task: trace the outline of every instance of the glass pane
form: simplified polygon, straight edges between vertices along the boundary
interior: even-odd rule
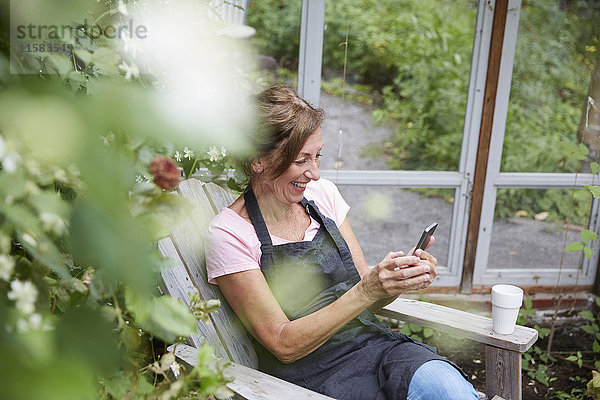
[[[394,169],[405,170],[458,170],[477,11],[477,0],[457,0],[450,2],[443,0],[349,0],[325,2],[325,24],[322,65],[322,89],[321,106],[328,114],[323,129],[325,144],[323,168],[353,170]],[[252,0],[249,5],[246,23],[257,30],[249,40],[256,52],[259,67],[268,70],[260,79],[265,84],[275,82],[296,86],[299,57],[299,38],[301,19],[301,1]],[[341,86],[346,58],[346,87]],[[341,96],[345,92],[345,101],[342,117]],[[344,44],[348,30],[347,59]],[[337,135],[342,130],[341,147]]]
[[[275,2],[271,0],[249,0],[245,24],[254,28],[257,32],[247,40],[256,54],[257,80],[258,86],[266,87],[273,84],[285,84],[297,88],[297,80],[301,19],[301,1],[287,1]]]
[[[496,216],[493,224],[491,245],[488,261],[488,268],[513,268],[517,269],[530,268],[551,268],[559,269],[562,260],[563,268],[574,269],[580,266],[580,258],[584,256],[581,251],[563,252],[565,245],[575,241],[582,242],[581,231],[586,228],[591,202],[591,196],[587,190],[555,189],[542,190],[524,189],[502,189],[498,191],[497,200]],[[573,197],[573,206],[571,210],[571,197]]]
[[[452,199],[454,195],[454,189],[436,190],[435,196],[426,196],[423,191],[418,192],[408,189],[352,186],[338,186],[345,200],[351,207],[348,218],[369,265],[375,265],[384,258],[389,251],[407,251],[414,247],[421,235],[423,229],[433,222],[438,222],[439,225],[434,235],[437,240],[429,250],[437,259],[439,266],[446,266],[448,258],[449,238],[450,227],[452,216],[452,203],[445,199]]]
[[[600,131],[600,108],[587,107],[588,94],[600,105],[600,79],[591,86],[590,77],[594,74],[600,78],[600,64],[598,56],[600,25],[600,6],[597,2],[581,1],[566,2],[561,0],[537,0],[523,2],[520,18],[501,169],[508,172],[575,172],[578,161],[573,155],[573,146],[564,143],[577,144],[583,135],[586,144],[592,150],[588,155],[588,160],[596,160],[598,153],[598,135]],[[584,169],[590,170],[584,162]]]

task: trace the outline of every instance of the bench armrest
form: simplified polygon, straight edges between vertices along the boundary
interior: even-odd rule
[[[376,313],[382,316],[395,319],[463,337],[495,347],[511,351],[524,352],[534,344],[538,337],[537,330],[527,327],[517,325],[514,332],[509,335],[504,335],[493,332],[491,318],[481,316],[435,304],[414,300],[398,298]]]
[[[245,366],[231,362],[225,370],[225,375],[234,379],[234,380],[226,385],[234,392],[249,400],[273,400],[290,399],[333,400],[332,398],[296,385]],[[198,350],[196,348],[182,344],[178,344],[174,353],[177,358],[190,365],[194,366],[198,364],[197,354]],[[173,351],[173,346],[169,346],[169,350]]]

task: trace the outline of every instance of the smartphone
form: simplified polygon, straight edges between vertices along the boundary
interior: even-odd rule
[[[439,223],[435,222],[425,228],[418,242],[415,247],[415,250],[420,249],[424,250],[429,241],[431,237],[435,231]]]

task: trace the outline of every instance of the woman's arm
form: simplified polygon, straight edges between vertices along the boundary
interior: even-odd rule
[[[421,262],[417,257],[410,256],[384,260],[374,269],[365,274],[360,282],[331,304],[313,313],[293,321],[289,320],[277,302],[260,270],[250,270],[222,276],[216,279],[228,302],[251,334],[283,363],[291,363],[307,355],[319,347],[347,323],[379,299],[395,296],[399,293],[418,288],[429,281],[429,265]]]

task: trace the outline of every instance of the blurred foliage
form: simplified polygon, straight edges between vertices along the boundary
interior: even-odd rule
[[[393,138],[379,151],[392,169],[425,170],[457,170],[459,162],[478,2],[470,0],[425,0],[417,2],[405,0],[348,0],[326,3],[323,67],[325,76],[342,74],[346,23],[349,18],[348,81],[377,89],[375,117],[394,128]],[[600,27],[600,7],[597,2],[588,0],[559,1],[530,0],[522,2],[519,30],[501,170],[509,172],[575,172],[579,162],[569,144],[578,144],[577,132],[584,108],[591,73],[598,55]],[[276,57],[284,66],[297,66],[300,2],[273,0],[257,0],[250,3],[248,23],[257,29],[255,43],[259,52]],[[521,209],[534,213],[549,211],[552,219],[567,220],[571,194],[557,191],[537,191],[535,196],[528,190],[513,191],[507,196],[498,196],[496,210],[497,217],[506,217]],[[589,196],[576,195],[571,222],[585,225],[589,209]],[[341,93],[328,82],[324,87],[328,92]]]
[[[0,179],[0,338],[2,397],[9,399],[152,399],[230,397],[222,366],[213,366],[213,350],[206,346],[199,350],[199,365],[186,371],[170,353],[159,355],[153,347],[154,342],[178,343],[196,331],[196,318],[204,318],[220,304],[195,298],[193,312],[176,299],[159,293],[160,272],[173,264],[150,245],[168,234],[170,228],[194,211],[190,202],[153,184],[148,165],[158,155],[176,156],[176,149],[198,149],[193,166],[182,165],[188,177],[202,168],[220,173],[229,166],[225,148],[216,133],[172,125],[171,113],[162,107],[163,86],[153,73],[140,74],[132,57],[122,50],[121,39],[91,38],[84,22],[94,17],[99,25],[126,16],[134,3],[88,1],[34,0],[26,17],[49,24],[79,21],[85,34],[72,41],[75,51],[58,54],[22,54],[7,41],[9,2],[0,2]],[[10,54],[13,62],[19,73],[9,73]]]

